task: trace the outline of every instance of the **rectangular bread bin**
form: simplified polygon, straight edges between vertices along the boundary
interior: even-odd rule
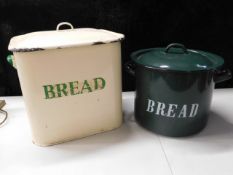
[[[31,128],[33,141],[36,145],[45,146],[56,144],[114,129],[120,126],[122,122],[121,82],[121,41],[125,35],[104,30],[87,28],[74,29],[70,23],[63,22],[57,26],[57,30],[36,32],[18,36],[12,38],[9,45],[9,50],[13,52],[14,64],[17,68],[19,78]],[[60,30],[61,25],[68,25],[71,29]]]

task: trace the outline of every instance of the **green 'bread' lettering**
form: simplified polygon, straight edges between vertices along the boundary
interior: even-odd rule
[[[94,81],[95,86],[95,90],[99,89],[103,89],[105,87],[106,83],[106,81],[101,77],[97,78],[95,78]]]
[[[78,81],[76,81],[74,82],[69,82],[71,95],[76,95],[80,93],[78,90]],[[75,85],[76,82],[76,86]]]
[[[45,94],[45,98],[48,99],[54,98],[55,96],[54,87],[51,85],[46,85],[44,86],[43,86]]]
[[[44,85],[43,88],[45,96],[45,99],[51,99],[71,95],[71,96],[79,94],[88,93],[98,90],[100,90],[104,89],[106,85],[106,81],[105,79],[101,77],[97,77],[90,80],[83,80],[82,82],[76,81],[64,83],[49,85]]]
[[[56,84],[57,91],[58,97],[62,97],[62,95],[63,93],[66,97],[68,94],[67,90],[66,92],[67,86],[64,82],[63,84]]]
[[[83,93],[84,90],[87,90],[88,92],[92,92],[92,90],[87,80],[85,80],[82,87],[81,93]]]

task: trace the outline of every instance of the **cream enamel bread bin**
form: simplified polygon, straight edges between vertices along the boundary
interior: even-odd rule
[[[57,30],[36,32],[18,36],[12,38],[8,49],[13,52],[15,62],[27,111],[32,133],[33,142],[37,145],[42,146],[46,146],[56,144],[75,139],[114,129],[120,126],[122,122],[121,82],[121,41],[125,35],[105,30],[99,29],[84,28],[74,29],[70,23],[64,22],[57,25]],[[68,25],[71,29],[60,30],[61,25]]]

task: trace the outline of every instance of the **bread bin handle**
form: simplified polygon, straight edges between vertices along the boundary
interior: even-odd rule
[[[127,64],[126,62],[124,66],[126,71],[130,74],[130,75],[135,76],[135,66],[136,68],[135,62],[134,64],[132,60],[131,60],[127,62]]]
[[[16,69],[17,69],[14,57],[13,55],[8,55],[7,58],[8,63]]]
[[[216,70],[214,74],[214,79],[215,83],[219,83],[230,79],[232,78],[232,74],[230,70],[228,69],[223,69],[221,70]]]

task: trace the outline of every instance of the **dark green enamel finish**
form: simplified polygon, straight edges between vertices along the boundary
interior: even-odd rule
[[[150,48],[152,49],[147,49],[141,50],[134,52],[131,56],[133,61],[138,64],[149,67],[154,68],[166,70],[190,71],[207,70],[215,69],[215,68],[219,67],[224,64],[224,59],[217,55],[211,53],[198,50],[190,50],[185,48],[185,50],[184,50],[180,48],[171,48],[167,51],[166,52],[166,48]]]
[[[227,69],[222,69],[224,63],[224,59],[214,54],[198,50],[188,50],[181,44],[173,43],[164,48],[156,48],[141,50],[135,52],[131,54],[132,61],[125,64],[126,70],[132,75],[136,76],[136,88],[135,111],[135,117],[138,123],[149,130],[163,135],[177,137],[192,135],[198,132],[205,127],[208,119],[208,113],[210,108],[212,95],[215,83],[221,82],[231,78],[231,72]]]
[[[213,77],[214,73],[213,71],[196,71],[192,72],[172,71],[155,70],[144,67],[137,64],[135,74],[136,72],[136,88],[135,111],[135,116],[138,123],[149,130],[163,135],[176,137],[185,136],[191,135],[196,133],[203,129],[207,122],[214,85]],[[195,117],[177,117],[168,117],[154,114],[156,112],[147,112],[148,104],[148,99],[152,99],[156,102],[161,102],[166,104],[166,110],[169,104],[176,104],[179,106],[175,112],[181,110],[182,106],[186,104],[190,107],[191,104],[199,104],[198,112]],[[190,108],[187,108],[187,116],[190,111]]]

